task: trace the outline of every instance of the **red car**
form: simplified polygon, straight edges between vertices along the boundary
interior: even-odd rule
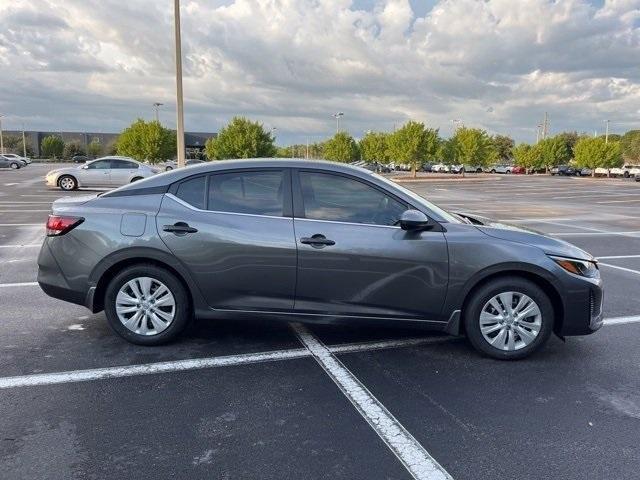
[[[511,171],[514,174],[524,174],[526,173],[526,169],[524,167],[518,166],[514,166]]]

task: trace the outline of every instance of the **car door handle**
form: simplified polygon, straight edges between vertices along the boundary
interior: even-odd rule
[[[196,233],[198,231],[196,228],[190,227],[187,223],[183,222],[178,222],[173,225],[163,225],[163,231],[178,234]]]
[[[302,237],[299,242],[303,244],[308,244],[315,247],[330,246],[335,245],[335,241],[328,239],[322,234],[316,234],[311,237]]]

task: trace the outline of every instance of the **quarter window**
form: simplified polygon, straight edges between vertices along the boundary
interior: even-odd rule
[[[249,172],[237,172],[211,175],[209,180],[208,201],[208,209],[214,211],[275,216],[283,216],[284,171],[251,171]]]
[[[203,175],[199,177],[193,178],[180,183],[176,191],[176,196],[182,200],[195,207],[201,209],[205,209],[205,189],[206,179]]]
[[[303,197],[305,218],[311,219],[333,221],[380,225],[394,225],[399,219],[402,213],[407,209],[406,205],[385,194],[379,190],[360,181],[343,176],[325,173],[311,172],[300,172],[300,179]]]

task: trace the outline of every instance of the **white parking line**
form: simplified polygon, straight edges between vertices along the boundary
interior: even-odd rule
[[[21,287],[39,286],[37,282],[22,282],[20,283],[4,283],[0,284],[0,288]]]
[[[9,213],[13,214],[21,212],[51,212],[51,209],[15,209],[11,210],[0,210],[0,213]],[[9,205],[0,205],[0,207],[6,207]]]
[[[603,320],[604,325],[607,326],[620,325],[634,323],[640,323],[640,315],[636,316],[616,317]]]
[[[403,464],[413,478],[420,480],[451,480],[452,478],[446,471],[385,407],[325,345],[300,324],[293,324],[292,326],[298,337],[315,359],[368,423]]]
[[[111,367],[6,377],[0,377],[0,389],[4,389],[21,387],[70,383],[163,373],[248,364],[310,357],[311,353],[306,349],[291,349],[275,351],[181,360],[143,364]],[[460,337],[445,336],[439,337],[412,338],[395,340],[344,344],[336,346],[327,347],[333,352],[343,354],[437,343],[443,343],[456,340]]]
[[[610,232],[604,231],[594,231],[592,232],[560,232],[546,233],[546,235],[559,236],[634,236],[640,234],[640,231],[620,231],[618,232],[614,231]]]
[[[29,228],[37,227],[44,228],[44,223],[8,223],[4,224],[0,224],[0,227],[31,227]]]
[[[640,275],[640,270],[635,270],[610,264],[606,263],[598,262],[598,265],[620,270],[623,271]]]
[[[43,245],[41,244],[16,244],[12,245],[0,245],[0,249],[5,248],[31,248],[40,247]]]
[[[640,202],[640,199],[633,199],[629,200],[616,200],[604,201],[594,202],[597,204],[604,204],[623,203],[629,203]]]
[[[597,257],[598,260],[609,259],[619,259],[636,258],[640,258],[640,255],[616,255],[614,256],[601,256]]]

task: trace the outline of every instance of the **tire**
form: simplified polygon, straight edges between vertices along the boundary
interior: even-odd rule
[[[506,174],[510,174],[513,172],[510,170],[506,170],[505,172]]]
[[[143,179],[143,177],[136,177],[132,179],[130,183],[133,183]]]
[[[582,175],[580,171],[576,171],[575,175],[578,177],[580,177]]]
[[[13,161],[10,165],[10,168],[16,170],[20,168],[20,165],[14,162]]]
[[[495,174],[496,172],[495,168],[494,170],[493,168],[490,172],[490,173]]]
[[[149,264],[140,264],[125,268],[112,279],[106,289],[104,302],[106,317],[111,328],[123,338],[133,344],[150,346],[164,344],[173,340],[186,328],[192,318],[189,296],[182,282],[174,275],[165,269]],[[164,301],[162,306],[155,305],[148,299],[161,290],[160,286],[164,286],[169,294],[161,294],[157,297]],[[132,311],[118,313],[116,308],[117,304]],[[143,294],[145,282],[147,278],[150,286],[149,293]],[[138,286],[138,296],[131,287],[129,281]],[[136,303],[142,296],[146,297],[142,302]],[[125,325],[126,321],[130,322],[130,328]],[[155,314],[155,321],[150,317]],[[120,292],[126,294],[119,297]],[[138,314],[138,319],[132,318]]]
[[[630,174],[628,171],[625,171],[623,175],[624,178],[629,178]]]
[[[77,189],[78,187],[77,181],[73,176],[69,175],[63,175],[58,181],[58,186],[63,190],[67,191],[71,191]]]
[[[518,277],[505,277],[493,280],[482,286],[473,293],[467,304],[463,314],[465,331],[470,343],[481,353],[493,358],[503,360],[517,360],[528,356],[543,346],[549,338],[553,330],[554,322],[554,309],[548,296],[541,288],[531,281]],[[523,294],[536,304],[540,316],[534,315],[520,318],[508,317],[502,325],[492,319],[496,310],[489,302],[495,299],[498,295],[507,292],[513,293],[511,307],[521,299]],[[485,328],[492,331],[486,331],[488,338],[496,341],[502,348],[492,345],[482,332],[480,323],[482,313],[486,313]],[[529,309],[530,303],[525,303],[519,310],[523,312]],[[508,342],[509,337],[513,339],[513,343]],[[503,339],[497,338],[504,333]],[[528,339],[523,334],[528,334]],[[499,314],[496,318],[502,318]],[[522,330],[523,336],[519,336]]]
[[[173,167],[169,166],[168,165],[165,169],[165,171],[169,171],[173,170]]]

